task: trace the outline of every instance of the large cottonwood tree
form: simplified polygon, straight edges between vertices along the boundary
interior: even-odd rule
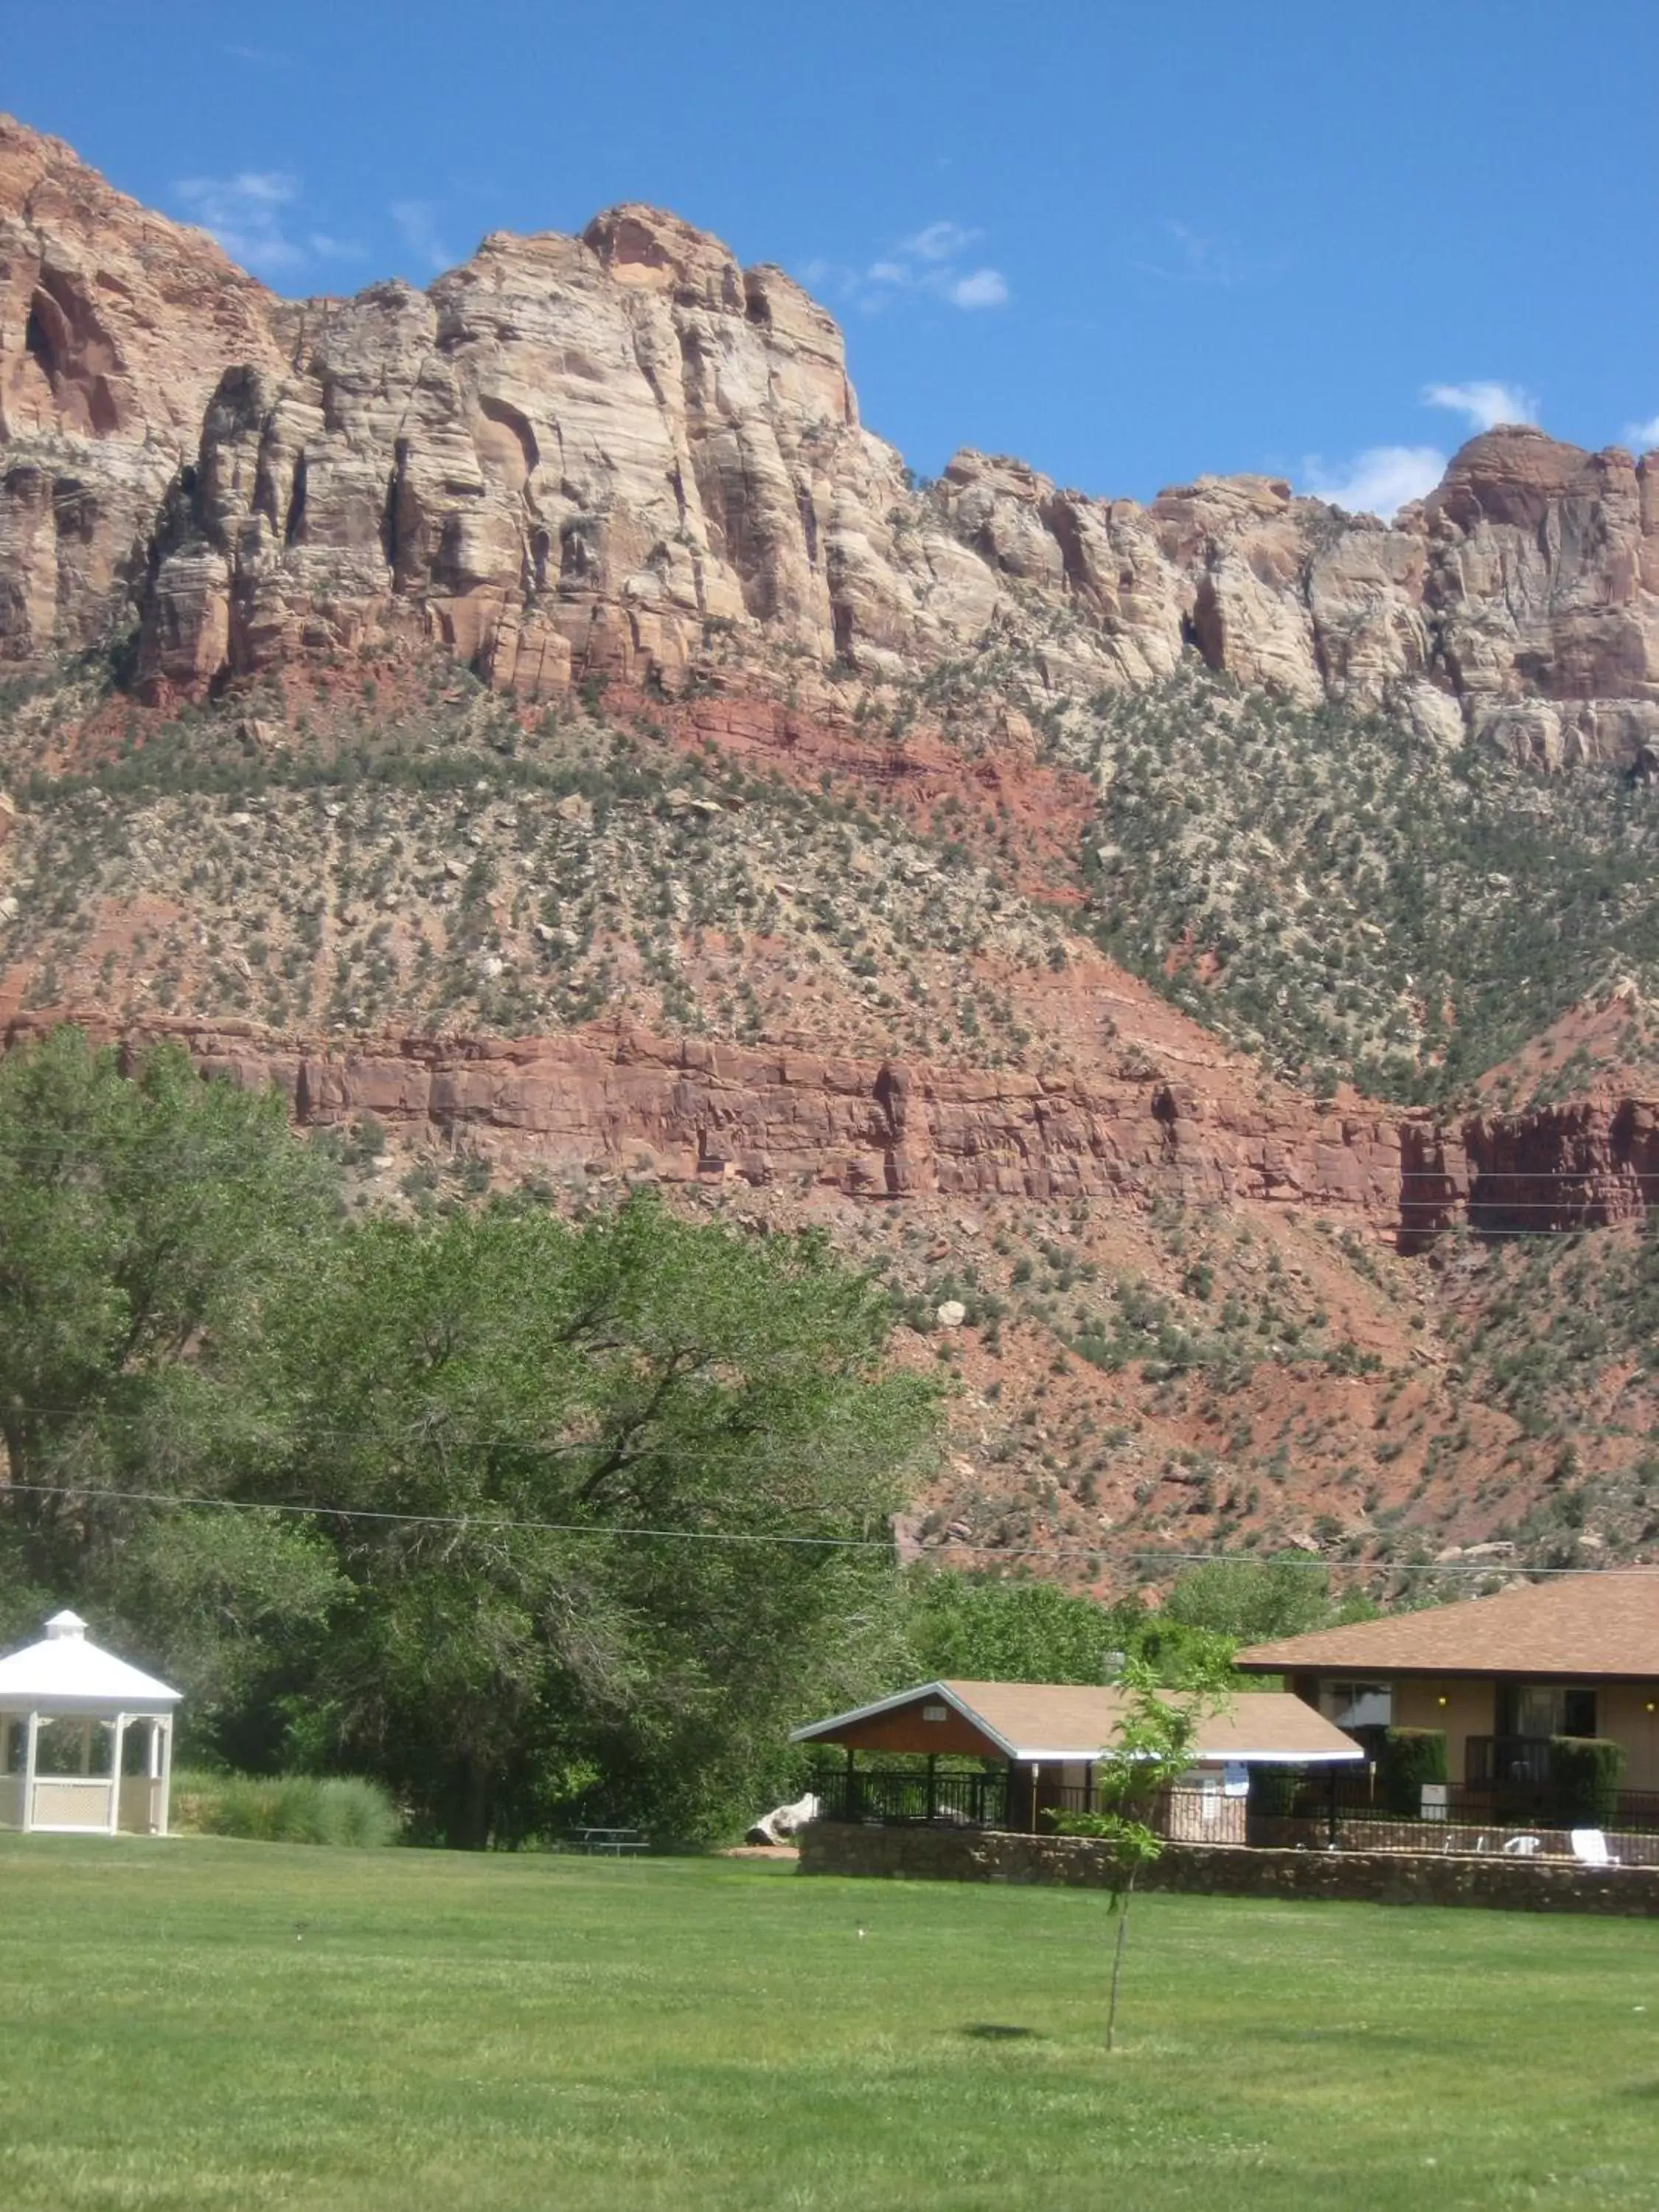
[[[344,1217],[337,1164],[289,1131],[281,1097],[202,1079],[179,1050],[153,1052],[130,1074],[69,1031],[0,1063],[0,1425],[9,1482],[0,1488],[0,1632],[35,1626],[40,1607],[76,1601],[185,1688],[199,1746],[245,1764],[361,1767],[392,1783],[428,1833],[455,1842],[514,1841],[586,1809],[686,1837],[719,1832],[788,1778],[787,1727],[830,1703],[855,1703],[891,1670],[903,1616],[887,1534],[934,1436],[935,1391],[890,1366],[885,1296],[814,1237],[763,1237],[684,1219],[644,1196],[577,1224],[519,1200],[428,1221]]]

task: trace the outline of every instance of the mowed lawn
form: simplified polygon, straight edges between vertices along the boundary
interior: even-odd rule
[[[1582,1918],[1147,1896],[1135,1904],[1119,2053],[1101,2045],[1111,1921],[1097,1893],[799,1878],[787,1865],[689,1860],[625,1863],[320,1850],[188,1839],[163,1844],[8,1838],[0,1846],[0,2197],[8,2212],[123,2207],[331,2208],[331,2212],[521,2212],[521,2208],[1318,2208],[1659,2207],[1659,1925]]]

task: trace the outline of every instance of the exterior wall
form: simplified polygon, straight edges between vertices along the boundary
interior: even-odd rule
[[[1659,1868],[1621,1868],[1601,1873],[1569,1863],[1431,1855],[1243,1849],[1226,1845],[1171,1844],[1139,1880],[1140,1887],[1186,1893],[1594,1912],[1659,1918]],[[800,1832],[800,1873],[1106,1887],[1109,1856],[1101,1845],[1082,1838],[1032,1837],[1004,1832],[867,1827],[819,1821]]]
[[[914,1702],[837,1729],[833,1735],[813,1739],[814,1742],[890,1753],[957,1754],[1003,1759],[998,1747],[965,1720],[953,1707],[946,1705],[945,1720],[929,1723],[922,1718],[923,1705],[940,1700],[917,1699]]]
[[[1443,1730],[1448,1738],[1448,1772],[1452,1782],[1461,1784],[1466,1779],[1466,1745],[1468,1735],[1491,1735],[1496,1733],[1497,1688],[1493,1680],[1466,1677],[1395,1677],[1394,1682],[1393,1718],[1395,1726]]]
[[[1598,1685],[1598,1733],[1624,1744],[1628,1757],[1621,1786],[1630,1790],[1659,1792],[1659,1682]]]
[[[1494,1677],[1451,1676],[1439,1677],[1393,1675],[1393,1723],[1404,1727],[1443,1729],[1447,1735],[1449,1778],[1456,1784],[1465,1781],[1468,1737],[1498,1734],[1498,1682]],[[1630,1790],[1659,1792],[1659,1680],[1583,1683],[1597,1691],[1598,1734],[1624,1744],[1628,1756],[1622,1785]],[[1300,1674],[1290,1679],[1297,1695],[1317,1707],[1322,1676]],[[1347,1669],[1340,1679],[1352,1679],[1358,1670]],[[1384,1670],[1377,1670],[1376,1680],[1389,1679]],[[1583,1678],[1571,1678],[1577,1686]]]

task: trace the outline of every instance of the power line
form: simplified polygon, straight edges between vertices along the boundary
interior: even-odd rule
[[[289,1515],[380,1523],[454,1528],[475,1534],[562,1534],[586,1539],[691,1542],[885,1553],[893,1549],[894,1537],[805,1536],[773,1530],[732,1531],[568,1522],[464,1514],[417,1513],[322,1504],[273,1503],[186,1494],[14,1483],[0,1485],[0,1499],[11,1493],[116,1501],[185,1509]],[[1133,1561],[1143,1565],[1271,1564],[1314,1571],[1425,1575],[1522,1573],[1529,1577],[1583,1575],[1659,1577],[1659,1566],[1620,1565],[1599,1568],[1532,1566],[1508,1561],[1399,1562],[1323,1558],[1296,1552],[1121,1550],[1109,1547],[1000,1547],[950,1536],[925,1548],[928,1557],[950,1549],[1006,1559]]]

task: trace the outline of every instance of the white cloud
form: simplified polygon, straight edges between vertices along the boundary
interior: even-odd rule
[[[1006,282],[1001,272],[994,268],[983,267],[951,281],[945,294],[953,306],[966,310],[1002,307],[1008,303],[1009,292]]]
[[[963,256],[982,234],[952,221],[939,220],[904,237],[860,270],[837,269],[819,260],[808,264],[805,274],[808,283],[832,282],[833,287],[865,313],[878,313],[899,295],[908,294],[928,297],[967,312],[1000,308],[1010,303],[1010,288],[1003,271],[988,265],[963,266]]]
[[[1659,413],[1644,421],[1630,423],[1626,427],[1625,436],[1629,444],[1641,453],[1659,447]]]
[[[1167,283],[1229,289],[1281,274],[1285,263],[1282,256],[1264,258],[1243,252],[1229,240],[1173,218],[1164,221],[1150,234],[1143,233],[1139,251],[1130,257],[1130,267]]]
[[[910,258],[930,263],[953,262],[982,234],[948,221],[936,222],[900,242],[900,252]]]
[[[214,236],[231,258],[255,272],[282,274],[291,272],[304,264],[307,250],[284,234],[284,212],[300,198],[299,179],[282,172],[243,172],[225,179],[200,177],[179,180],[172,189],[192,221]]]
[[[1374,514],[1389,520],[1402,507],[1425,495],[1438,483],[1447,465],[1446,453],[1432,447],[1382,446],[1361,451],[1334,475],[1327,471],[1317,456],[1304,463],[1305,489],[1352,514]]]
[[[963,265],[967,252],[982,234],[951,220],[939,220],[892,243],[877,258],[856,270],[818,258],[807,262],[801,272],[804,282],[822,295],[837,295],[866,313],[878,313],[904,296],[931,299],[965,312],[1000,309],[1009,304],[1012,291],[1003,271],[987,264]]]
[[[419,200],[404,200],[392,204],[390,212],[408,250],[434,273],[453,266],[456,258],[438,236],[434,210],[430,203]]]
[[[356,243],[317,229],[299,238],[290,235],[288,227],[302,198],[300,179],[284,172],[243,172],[228,179],[197,178],[178,180],[172,191],[191,220],[213,235],[232,258],[252,271],[276,277],[294,275],[314,261],[357,258],[363,249]]]
[[[1463,414],[1475,432],[1485,432],[1503,424],[1531,424],[1536,422],[1537,401],[1518,387],[1492,380],[1477,380],[1461,385],[1432,383],[1424,388],[1422,404]]]

